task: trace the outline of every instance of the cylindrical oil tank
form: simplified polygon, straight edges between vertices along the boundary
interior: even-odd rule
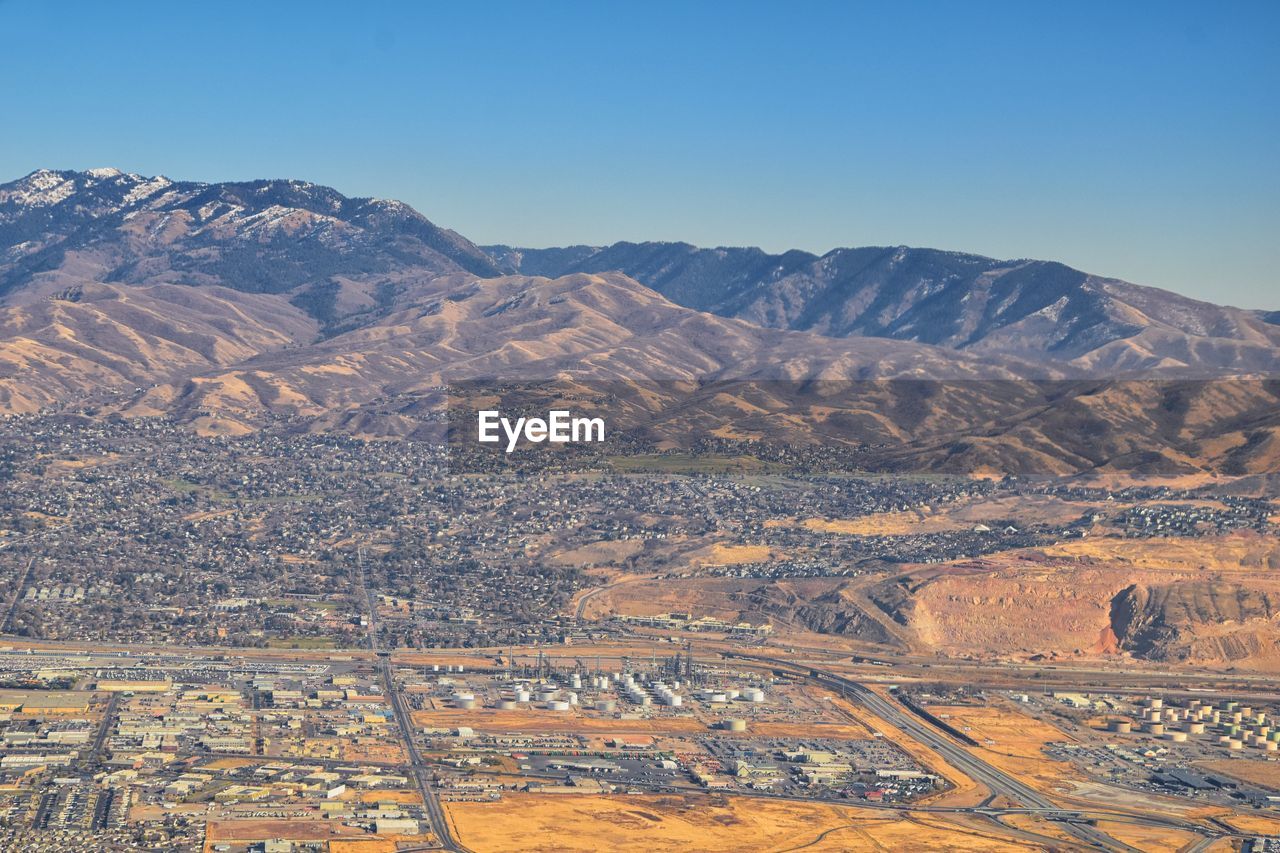
[[[746,720],[738,718],[725,720],[724,726],[728,731],[737,732],[745,732],[747,728],[747,724]]]

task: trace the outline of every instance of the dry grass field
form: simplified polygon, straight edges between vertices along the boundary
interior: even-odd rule
[[[1129,539],[1117,537],[1096,537],[1065,542],[1037,550],[1049,557],[1073,559],[1083,562],[1096,563],[1149,571],[1201,572],[1206,570],[1225,572],[1272,570],[1280,568],[1280,539],[1251,532],[1241,532],[1228,535],[1197,538],[1178,538]]]
[[[401,846],[395,837],[376,837],[374,838],[348,839],[336,839],[330,841],[328,853],[395,853]]]
[[[904,511],[879,513],[848,519],[809,518],[805,519],[777,519],[767,522],[767,527],[798,526],[812,531],[849,535],[875,536],[932,533],[969,529],[978,524],[1010,521],[1017,525],[1027,525],[1035,523],[1058,523],[1074,519],[1094,505],[1068,502],[1055,498],[1034,496],[989,498]]]
[[[1259,785],[1274,790],[1280,791],[1280,761],[1243,760],[1233,759],[1221,759],[1209,761],[1198,762],[1198,766],[1214,772]]]
[[[1265,835],[1280,836],[1280,817],[1276,817],[1254,814],[1234,814],[1222,819],[1240,831]]]
[[[1196,834],[1169,828],[1148,826],[1117,821],[1100,820],[1097,825],[1098,829],[1112,838],[1143,851],[1177,851],[1201,837]]]
[[[658,853],[662,851],[793,851],[840,851],[930,849],[960,851],[1008,851],[1028,849],[994,833],[951,824],[935,816],[893,813],[812,803],[785,802],[736,797],[527,795],[507,796],[495,803],[460,802],[444,804],[459,841],[477,853],[520,849],[534,853],[607,850],[611,853]]]
[[[781,557],[765,545],[737,545],[726,543],[714,543],[704,548],[689,553],[688,558],[691,565],[708,565],[712,566],[735,565],[746,563],[760,562]]]
[[[243,819],[225,820],[213,819],[206,824],[205,852],[210,853],[216,844],[249,844],[269,839],[285,839],[298,842],[309,841],[325,841],[345,837],[369,837],[359,828],[347,826],[340,822],[320,819]]]

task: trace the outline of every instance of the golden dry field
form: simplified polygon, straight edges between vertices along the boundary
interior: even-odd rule
[[[1198,762],[1198,766],[1214,772],[1259,785],[1274,790],[1280,791],[1280,761],[1272,760],[1263,761],[1255,760],[1220,759],[1209,761]]]
[[[955,825],[936,816],[827,805],[740,797],[676,796],[599,796],[527,794],[510,796],[493,803],[456,802],[444,804],[451,824],[460,842],[477,853],[522,849],[534,853],[605,851],[612,853],[657,853],[661,851],[793,851],[841,851],[931,849],[961,851],[1027,850],[993,831]]]
[[[904,511],[877,513],[846,519],[815,518],[795,519],[773,519],[765,524],[771,527],[802,527],[811,531],[848,535],[879,536],[942,532],[969,529],[979,524],[995,521],[1010,521],[1019,525],[1038,523],[1057,523],[1077,517],[1095,504],[1073,503],[1047,496],[986,498]]]
[[[1098,829],[1110,837],[1143,851],[1174,851],[1194,842],[1202,836],[1196,834],[1174,829],[1107,820],[1100,820],[1097,825]]]
[[[1234,814],[1222,819],[1240,831],[1265,835],[1280,835],[1280,817],[1276,817],[1256,814]]]
[[[1131,539],[1116,537],[1091,537],[1036,549],[1046,556],[1152,571],[1199,572],[1207,571],[1230,572],[1255,572],[1280,568],[1280,539],[1251,532],[1240,532],[1227,535],[1196,538],[1173,538]]]

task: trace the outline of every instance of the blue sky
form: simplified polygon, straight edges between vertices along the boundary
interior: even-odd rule
[[[538,246],[654,239],[825,251],[836,246],[901,244],[1060,260],[1087,270],[1247,307],[1280,306],[1280,3],[1143,2],[623,3],[362,3],[70,4],[0,0],[0,181],[40,168],[109,166],[200,181],[292,176],[331,185],[348,194],[399,198],[476,241]]]

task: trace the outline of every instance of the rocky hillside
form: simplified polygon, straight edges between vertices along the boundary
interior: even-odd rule
[[[1111,606],[1112,628],[1122,649],[1149,659],[1200,662],[1232,662],[1244,660],[1267,660],[1273,663],[1280,658],[1280,590],[1275,583],[1239,583],[1206,580],[1179,584],[1131,585],[1115,596]]]
[[[212,184],[143,177],[108,168],[81,172],[41,170],[0,187],[0,299],[10,302],[39,299],[85,281],[146,285],[153,284],[216,285],[251,293],[286,294],[290,301],[327,325],[374,309],[393,298],[399,281],[463,271],[486,276],[499,272],[486,255],[463,237],[436,226],[404,203],[378,199],[350,199],[326,187],[288,179]]]

